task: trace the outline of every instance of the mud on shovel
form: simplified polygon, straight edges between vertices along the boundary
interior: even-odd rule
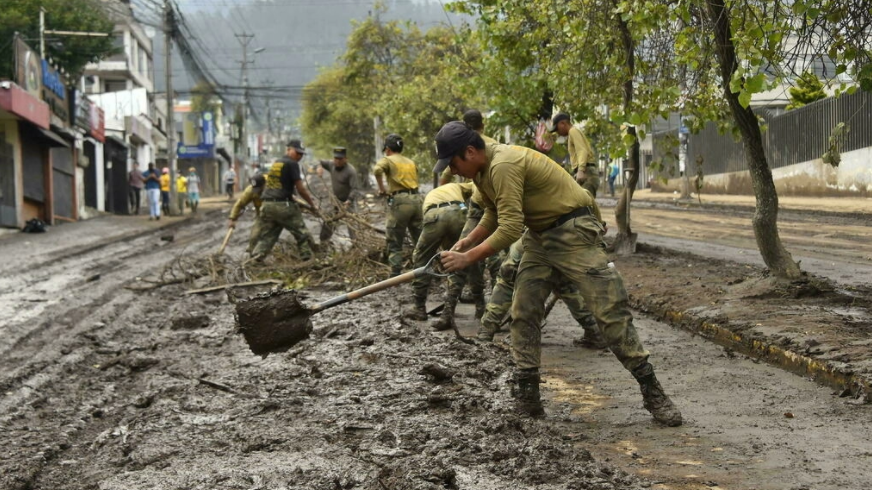
[[[284,352],[308,337],[312,330],[311,316],[325,310],[386,289],[410,282],[424,275],[443,277],[448,275],[438,271],[439,259],[438,253],[424,266],[394,277],[330,299],[311,307],[307,307],[301,303],[296,290],[285,290],[263,294],[244,301],[237,302],[235,306],[238,329],[243,335],[253,353],[265,357],[271,353]]]

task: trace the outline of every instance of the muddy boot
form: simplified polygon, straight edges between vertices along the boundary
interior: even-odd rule
[[[480,321],[483,316],[486,310],[486,306],[485,299],[483,293],[478,295],[474,296],[475,312],[475,319]]]
[[[639,383],[643,398],[643,407],[651,413],[656,422],[667,426],[674,427],[682,425],[682,418],[681,414],[665,393],[655,375],[651,364],[647,362],[634,370],[633,373]]]
[[[466,304],[470,304],[475,301],[475,297],[471,291],[469,287],[464,287],[464,288],[460,296],[460,302]]]
[[[454,315],[458,298],[456,296],[450,294],[445,300],[444,308],[441,313],[440,318],[431,325],[432,328],[437,331],[442,331],[452,329],[454,326]]]
[[[426,297],[420,298],[415,296],[414,304],[406,308],[403,314],[405,318],[418,321],[426,321],[428,317],[426,307]]]
[[[514,395],[516,399],[516,409],[519,413],[533,417],[543,417],[545,412],[541,403],[539,387],[540,381],[539,372],[537,368],[519,370],[518,375],[518,385]]]

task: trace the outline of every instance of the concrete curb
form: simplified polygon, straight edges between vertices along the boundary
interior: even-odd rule
[[[746,336],[700,317],[689,313],[675,310],[669,306],[646,301],[631,295],[630,302],[632,307],[658,320],[701,336],[717,344],[743,354],[763,361],[798,375],[808,377],[820,384],[838,390],[841,397],[852,397],[872,404],[872,379],[855,373],[848,367],[810,357],[777,345],[770,339],[757,336]]]

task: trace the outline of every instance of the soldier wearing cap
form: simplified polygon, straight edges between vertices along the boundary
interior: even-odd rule
[[[544,415],[539,393],[541,346],[541,328],[547,296],[562,281],[568,281],[579,290],[594,314],[609,348],[640,384],[644,406],[660,424],[675,426],[682,424],[681,414],[662,389],[635,330],[626,292],[620,275],[611,263],[602,247],[603,226],[599,209],[590,193],[581,188],[561,167],[544,155],[528,148],[497,144],[486,145],[480,136],[460,121],[445,124],[436,136],[438,172],[450,165],[452,173],[471,178],[481,193],[485,206],[485,213],[479,225],[465,238],[457,242],[451,250],[441,254],[442,265],[449,271],[461,270],[509,246],[523,235],[523,253],[517,273],[512,313],[511,333],[513,353],[518,369],[517,409],[534,417]]]
[[[407,229],[411,235],[413,243],[417,243],[421,232],[423,215],[422,210],[422,200],[418,190],[418,172],[415,162],[401,155],[404,147],[402,138],[396,134],[389,134],[385,139],[383,150],[386,156],[377,162],[373,172],[376,178],[380,195],[388,195],[388,204],[386,228],[386,247],[392,276],[400,275],[403,263],[402,248]],[[388,184],[387,190],[384,183],[386,177]]]
[[[570,158],[571,166],[570,172],[581,186],[589,191],[595,198],[600,184],[600,175],[591,145],[580,129],[572,125],[569,115],[565,113],[557,113],[552,120],[552,129],[561,136],[567,137],[567,150]]]
[[[439,187],[427,193],[423,203],[423,227],[415,248],[413,259],[415,268],[422,267],[441,249],[446,250],[458,240],[466,220],[466,202],[473,193],[474,185],[470,182],[460,184],[450,183]],[[406,314],[407,317],[417,320],[427,320],[426,301],[432,276],[425,274],[413,281],[414,304]],[[433,326],[437,331],[452,328],[454,312],[459,296],[459,291],[452,295],[450,286],[440,320]],[[483,295],[480,300],[483,307]]]
[[[483,115],[478,109],[471,109],[464,112],[462,119],[468,126],[479,134],[486,143],[496,143],[497,141],[483,134],[484,128]],[[450,169],[446,168],[439,176],[439,185],[443,185],[453,181],[455,177],[451,173]],[[464,180],[461,176],[461,181]]]
[[[300,256],[302,260],[310,260],[313,253],[312,249],[314,242],[306,227],[300,209],[294,199],[295,191],[314,209],[318,207],[304,184],[299,162],[306,153],[299,139],[287,142],[286,156],[276,160],[265,175],[265,187],[262,195],[263,205],[255,225],[258,235],[257,243],[251,255],[261,262],[268,255],[279,238],[282,230],[287,229],[295,238]]]
[[[331,182],[333,192],[337,199],[346,205],[350,205],[354,198],[359,187],[357,173],[356,169],[348,163],[346,147],[335,147],[333,150],[333,161],[320,161],[319,175],[325,170],[331,173]]]
[[[260,230],[261,224],[259,218],[262,205],[262,196],[265,186],[266,177],[262,174],[258,174],[250,179],[250,184],[244,189],[243,193],[233,206],[230,213],[228,223],[228,228],[235,228],[236,222],[246,208],[249,203],[253,204],[255,211],[255,222],[250,231],[249,242],[247,252],[251,254],[257,243],[263,235]]]

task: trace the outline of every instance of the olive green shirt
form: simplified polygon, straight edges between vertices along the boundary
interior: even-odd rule
[[[580,164],[583,166],[589,163],[594,163],[594,156],[592,148],[589,142],[580,129],[572,126],[568,132],[567,141],[567,150],[570,156],[571,168],[571,172],[574,176],[577,172]]]
[[[417,167],[414,161],[399,154],[393,154],[382,158],[376,164],[374,168],[374,175],[377,177],[381,175],[386,175],[388,187],[388,192],[391,193],[401,190],[413,190],[418,188],[418,180]]]
[[[560,165],[541,153],[528,148],[498,144],[485,145],[488,164],[475,176],[474,181],[482,196],[485,210],[480,225],[493,233],[486,241],[495,251],[507,248],[522,235],[525,225],[533,231],[544,231],[561,216],[584,206],[592,207],[596,217],[601,220],[600,212],[591,194],[579,186],[575,181]]]
[[[454,201],[464,203],[473,194],[474,185],[471,181],[466,183],[450,183],[436,188],[427,193],[423,203],[423,209],[426,210],[429,206]]]
[[[264,189],[263,187],[255,187],[250,185],[245,188],[241,197],[236,202],[232,208],[229,217],[230,220],[236,220],[242,213],[249,203],[253,203],[256,210],[260,210],[262,203],[262,193]]]

